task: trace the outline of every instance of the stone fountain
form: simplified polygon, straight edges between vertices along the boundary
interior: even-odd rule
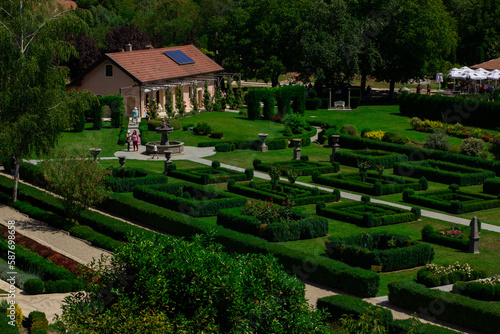
[[[169,141],[168,134],[172,133],[174,129],[171,126],[168,120],[164,118],[161,123],[160,127],[155,127],[155,132],[161,134],[161,142],[149,142],[145,145],[146,147],[146,154],[153,154],[154,145],[156,144],[158,149],[158,153],[161,154],[168,152],[175,154],[182,154],[184,150],[184,143],[177,141]]]

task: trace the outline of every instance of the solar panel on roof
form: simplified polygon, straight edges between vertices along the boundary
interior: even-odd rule
[[[172,51],[168,51],[164,52],[166,55],[180,65],[194,63],[194,60],[192,59],[181,51],[179,50],[176,50]]]

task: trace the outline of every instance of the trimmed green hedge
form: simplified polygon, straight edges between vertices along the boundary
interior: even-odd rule
[[[373,166],[382,165],[386,168],[392,168],[396,162],[407,162],[408,158],[406,155],[402,154],[387,152],[376,150],[371,150],[367,149],[367,150],[346,151],[340,150],[336,152],[334,157],[335,161],[343,165],[357,167],[358,161],[360,160],[369,162]]]
[[[242,253],[272,254],[278,258],[288,273],[297,275],[300,279],[306,279],[364,297],[375,296],[378,292],[380,281],[379,275],[374,272],[358,268],[354,268],[340,262],[317,255],[312,255],[308,252],[291,249],[282,245],[268,242],[260,238],[224,228],[220,226],[209,226],[197,219],[180,213],[165,209],[149,203],[138,200],[122,194],[113,194],[109,200],[104,204],[107,210],[126,217],[135,221],[160,230],[167,233],[180,236],[190,236],[201,233],[210,233],[214,235],[215,241],[225,246],[227,250]]]
[[[433,325],[429,323],[422,323],[417,320],[418,324],[416,328],[416,333],[448,334],[458,334],[462,333],[443,327],[437,325]],[[404,320],[394,320],[388,329],[388,334],[406,334],[412,327],[412,319],[406,319]]]
[[[448,184],[456,184],[463,186],[482,184],[486,179],[494,177],[496,173],[489,171],[460,165],[451,163],[432,160],[425,160],[417,162],[396,163],[393,168],[394,174],[416,178],[425,177],[429,180],[432,181]]]
[[[134,187],[138,185],[162,184],[168,182],[168,178],[164,175],[150,172],[141,169],[125,167],[119,167],[117,168],[113,168],[112,173],[112,177],[110,177],[105,180],[106,186],[110,188],[114,192],[131,192]]]
[[[283,86],[275,88],[275,91],[278,109],[278,114],[285,115],[292,111],[299,114],[303,115],[305,111],[305,106],[306,102],[305,95],[305,87],[302,85],[296,85],[292,86]]]
[[[483,184],[483,192],[488,194],[500,196],[500,179],[492,178],[489,179],[485,180]]]
[[[261,112],[260,103],[262,100],[264,104],[263,111],[264,119],[269,120],[274,114],[274,105],[275,107],[274,90],[267,88],[254,88],[249,90],[248,91],[244,98],[247,105],[247,114],[249,120],[259,120],[261,117]]]
[[[375,227],[385,225],[396,224],[418,220],[420,217],[420,212],[414,208],[410,213],[410,211],[382,204],[372,203],[365,203],[359,202],[353,203],[349,202],[347,203],[337,203],[327,206],[323,203],[318,203],[316,206],[316,213],[322,216],[355,224],[362,227]]]
[[[214,170],[212,167],[199,167],[201,168],[182,169],[184,170],[176,169],[168,172],[170,176],[203,185],[226,182],[231,178],[237,181],[243,181],[247,180],[247,176],[245,173],[239,172],[225,168],[220,167]]]
[[[343,173],[336,175],[327,175],[323,176],[318,173],[312,173],[312,179],[314,183],[350,190],[375,196],[379,196],[403,192],[405,189],[422,190],[426,190],[427,183],[422,179],[417,182],[409,182],[401,177],[387,176],[383,176],[379,178],[377,174],[372,172],[367,172],[366,182],[361,182],[361,177],[359,173]]]
[[[380,310],[380,322],[385,328],[389,327],[393,320],[392,312],[388,309],[379,306],[375,306],[358,298],[346,295],[332,295],[332,296],[320,298],[317,301],[317,309],[328,312],[328,318],[335,321],[339,319],[344,315],[352,315],[357,319],[371,307]]]
[[[436,150],[425,149],[407,145],[402,145],[390,143],[369,139],[351,136],[346,134],[340,134],[340,141],[341,147],[355,150],[360,149],[370,149],[387,151],[399,153],[407,155],[409,161],[419,161],[429,159],[438,160],[458,164],[465,166],[493,171],[500,176],[500,161],[483,159],[476,157],[468,156],[461,154],[452,153]]]
[[[282,169],[285,167],[293,168],[294,171],[298,172],[299,176],[312,175],[315,171],[319,171],[321,174],[332,173],[337,173],[340,169],[339,163],[335,163],[331,164],[316,162],[300,160],[292,160],[282,161],[271,163],[263,163],[258,159],[254,159],[253,163],[254,169],[262,171],[267,172],[274,166]],[[285,176],[284,170],[282,170],[281,175]]]
[[[399,99],[400,113],[409,117],[417,117],[424,119],[444,121],[451,124],[460,123],[464,125],[486,128],[493,128],[500,123],[500,103],[460,97],[451,97],[436,95],[412,94],[406,92],[399,95]]]
[[[434,249],[429,245],[411,241],[409,237],[404,235],[400,235],[384,232],[368,233],[364,233],[342,237],[330,237],[326,245],[326,252],[328,256],[334,259],[340,260],[353,266],[358,266],[362,268],[369,269],[373,265],[377,265],[382,266],[382,271],[386,272],[421,266],[432,261],[434,257]]]
[[[495,196],[473,192],[472,191],[460,190],[454,191],[449,189],[439,191],[420,193],[415,193],[411,190],[406,190],[403,194],[403,201],[455,214],[459,214],[469,212],[488,209],[498,207],[500,206],[500,200]]]
[[[428,315],[468,328],[491,334],[498,333],[498,325],[500,322],[500,305],[488,302],[475,300],[470,298],[448,292],[426,288],[425,286],[413,282],[404,281],[389,283],[389,301],[393,304],[404,308],[414,312],[424,312]]]
[[[29,330],[29,334],[47,334],[48,332],[48,321],[47,321],[45,313],[38,311],[32,311],[31,313],[30,311],[27,321],[27,326],[26,326]]]
[[[232,185],[231,182],[228,182],[228,191],[249,197],[268,201],[273,199],[275,203],[281,205],[285,200],[287,195],[291,195],[295,206],[317,203],[319,201],[328,202],[339,201],[339,196],[333,193],[309,187],[296,184],[292,184],[282,181],[278,181],[278,187],[284,188],[282,191],[270,189],[270,181],[262,181],[260,182],[255,182],[256,188],[252,188],[251,182],[243,182]],[[295,191],[301,192],[295,196],[294,195]]]
[[[296,216],[293,221],[281,224],[272,224],[263,226],[256,217],[242,214],[241,208],[222,209],[217,215],[217,224],[229,229],[256,236],[272,242],[277,242],[290,241],[315,238],[325,236],[328,232],[328,223],[326,219],[322,217],[314,216],[304,217]]]
[[[134,188],[133,193],[135,198],[160,206],[196,217],[213,216],[217,214],[220,209],[235,207],[244,205],[247,200],[243,197],[209,187],[205,186],[182,184],[162,184],[158,185],[139,186]]]
[[[500,301],[500,283],[492,284],[488,282],[484,282],[479,281],[473,282],[464,282],[458,281],[453,286],[452,292],[458,294],[471,298],[479,300],[488,301]]]

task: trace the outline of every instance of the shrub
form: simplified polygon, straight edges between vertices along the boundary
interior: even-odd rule
[[[194,124],[190,123],[186,124],[182,126],[183,131],[188,131],[190,128],[194,128]]]
[[[364,138],[366,133],[369,132],[373,131],[369,128],[365,128],[363,129],[362,129],[361,133],[361,137]]]
[[[385,134],[385,131],[379,130],[377,131],[373,131],[365,132],[364,136],[365,138],[370,139],[381,141]]]
[[[284,120],[285,128],[288,127],[290,128],[293,134],[301,134],[304,130],[304,129],[309,127],[306,122],[302,116],[298,114],[292,113],[288,113],[287,115],[286,113]]]
[[[496,195],[500,195],[500,179],[491,178],[486,180],[485,181],[483,185],[483,192],[489,194]]]
[[[254,172],[253,169],[245,169],[245,174],[247,178],[247,180],[252,180],[254,176]]]
[[[370,201],[370,197],[365,195],[362,195],[361,197],[361,201],[364,203],[369,203]]]
[[[198,135],[207,135],[210,133],[211,129],[210,125],[209,125],[205,122],[201,123],[198,123],[196,127],[193,128],[193,132]]]
[[[234,144],[226,143],[215,144],[215,151],[218,152],[227,152],[234,151],[236,147],[235,146]]]
[[[43,293],[44,289],[44,282],[40,279],[28,279],[24,284],[24,291],[29,294],[32,295],[39,294]]]
[[[428,182],[426,178],[424,177],[426,176],[422,176],[419,180],[420,185],[421,183],[422,189],[423,190],[427,190],[428,188]]]
[[[340,130],[340,133],[343,134],[348,134],[351,136],[357,136],[357,128],[353,125],[343,125]]]
[[[384,142],[394,143],[397,144],[404,145],[408,143],[410,141],[409,138],[399,134],[400,133],[389,132],[387,132],[383,135],[382,140]]]
[[[318,97],[313,97],[315,98],[309,98],[305,100],[305,106],[306,110],[316,110],[320,108],[322,103],[322,99]]]
[[[432,133],[428,135],[426,139],[424,144],[424,148],[445,151],[445,152],[450,150],[450,144],[448,136],[447,136],[443,130],[439,129],[434,129]]]
[[[48,321],[47,321],[45,313],[37,311],[31,311],[28,317],[27,324],[27,326],[30,334],[47,334],[48,332]]]
[[[212,168],[217,169],[218,167],[219,169],[221,165],[219,161],[212,161],[212,165],[211,163]]]
[[[465,155],[476,157],[485,158],[487,158],[487,153],[485,150],[485,144],[483,140],[470,137],[472,138],[467,138],[463,140],[462,144],[460,146],[460,152]]]
[[[496,160],[500,160],[500,137],[496,137],[491,144],[490,149],[489,147],[489,152],[492,153],[495,159]]]
[[[211,131],[210,138],[216,139],[220,139],[223,138],[223,132],[219,131],[215,132],[216,131],[212,132]]]

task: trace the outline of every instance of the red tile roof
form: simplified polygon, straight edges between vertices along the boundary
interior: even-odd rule
[[[221,71],[224,69],[203,53],[193,45],[185,45],[174,47],[145,50],[141,50],[125,52],[107,53],[106,56],[134,78],[141,82],[149,82],[159,80],[169,80],[186,77],[194,76]],[[180,50],[195,61],[191,64],[180,65],[167,56],[164,51]]]
[[[471,66],[470,68],[475,69],[481,68],[489,71],[497,69],[500,70],[500,58],[496,58],[482,63]]]

